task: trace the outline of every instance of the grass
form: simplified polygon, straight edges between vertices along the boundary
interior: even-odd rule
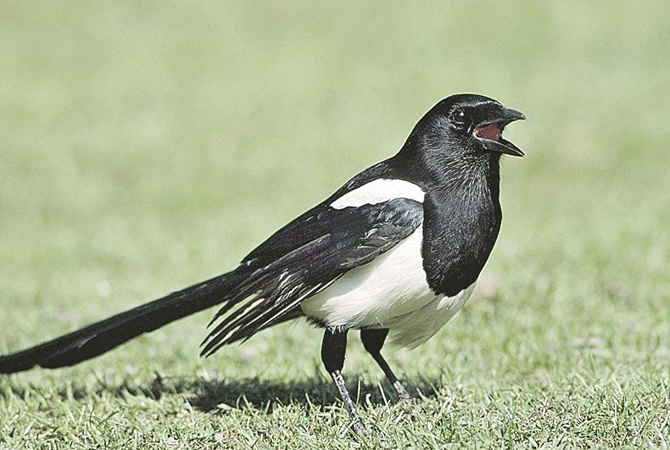
[[[365,439],[346,432],[347,416],[318,360],[320,332],[302,322],[280,326],[204,361],[196,356],[211,310],[178,322],[85,364],[57,371],[37,370],[0,378],[0,448],[667,448],[670,444],[670,229],[670,179],[667,175],[669,11],[659,0],[640,6],[632,2],[454,2],[433,5],[386,2],[382,5],[296,3],[272,7],[260,2],[116,2],[112,4],[7,1],[0,17],[0,143],[0,352],[14,351],[230,269],[272,231],[326,196],[357,171],[394,153],[418,118],[439,99],[453,92],[486,93],[529,115],[529,123],[512,125],[506,134],[528,154],[523,160],[508,159],[503,162],[502,200],[505,216],[502,233],[473,299],[435,338],[416,351],[384,350],[418,400],[413,407],[397,404],[380,371],[353,339],[344,374],[373,433]]]

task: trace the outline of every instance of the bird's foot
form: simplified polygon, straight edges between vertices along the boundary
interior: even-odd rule
[[[368,436],[368,433],[364,423],[360,417],[356,416],[357,417],[352,417],[351,428],[357,435],[362,436]]]
[[[392,384],[398,396],[399,400],[406,404],[410,406],[414,404],[414,400],[401,383],[401,382],[397,380]]]

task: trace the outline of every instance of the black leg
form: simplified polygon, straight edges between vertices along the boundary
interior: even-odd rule
[[[399,397],[406,401],[411,402],[411,397],[398,379],[392,371],[388,364],[380,353],[389,331],[388,329],[365,329],[361,331],[361,339],[365,349],[368,351],[381,368],[389,381],[392,385]]]
[[[349,414],[352,422],[352,427],[355,432],[359,434],[367,434],[363,422],[357,413],[354,404],[348,391],[341,373],[343,366],[346,352],[347,334],[347,330],[340,330],[327,328],[325,332],[322,343],[321,352],[322,361],[326,369],[331,376],[335,384]]]

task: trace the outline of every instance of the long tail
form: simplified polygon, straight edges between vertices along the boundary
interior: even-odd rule
[[[11,373],[27,370],[37,365],[46,368],[55,368],[73,365],[106,352],[144,333],[155,330],[167,324],[228,300],[227,296],[243,276],[237,270],[187,288],[91,325],[87,327],[28,349],[0,357],[0,373]]]

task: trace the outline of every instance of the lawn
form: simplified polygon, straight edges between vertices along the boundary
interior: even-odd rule
[[[385,349],[385,355],[417,399],[412,407],[400,403],[356,338],[351,340],[344,376],[372,433],[364,438],[347,431],[348,416],[318,358],[321,332],[303,321],[279,326],[205,360],[197,357],[212,311],[199,313],[78,366],[51,371],[39,369],[0,378],[0,448],[155,448],[184,449],[227,448],[670,448],[670,126],[670,10],[664,2],[548,2],[320,3],[306,1],[272,5],[254,1],[76,3],[5,0],[0,20],[0,353],[13,352],[231,269],[250,250],[280,226],[327,196],[356,172],[395,153],[418,118],[442,97],[459,92],[483,93],[527,114],[529,121],[511,125],[505,135],[528,154],[524,159],[506,158],[502,165],[503,230],[471,301],[436,337],[415,351]]]

